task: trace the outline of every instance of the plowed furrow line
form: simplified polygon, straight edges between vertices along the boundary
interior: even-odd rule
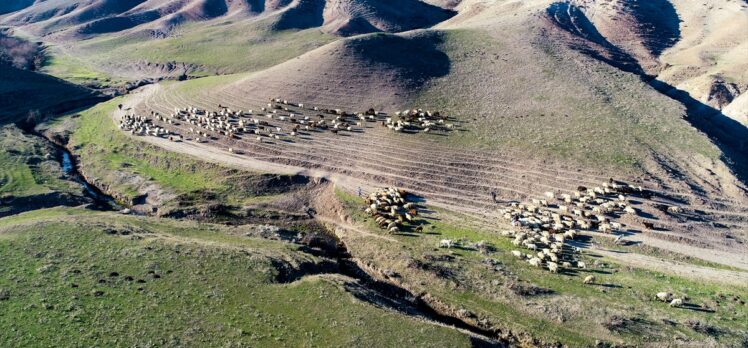
[[[319,135],[290,144],[257,146],[254,142],[243,140],[233,143],[250,147],[252,153],[270,159],[283,156],[282,160],[306,163],[314,168],[325,168],[343,173],[347,167],[354,166],[363,176],[367,170],[388,173],[392,176],[401,178],[408,177],[421,184],[429,184],[436,192],[445,191],[472,197],[474,201],[484,201],[491,190],[503,195],[526,197],[538,194],[544,190],[553,190],[560,187],[570,191],[580,185],[592,186],[606,179],[603,175],[585,173],[550,166],[519,164],[503,154],[494,155],[450,150],[441,144],[402,138],[386,134],[371,128],[367,128],[363,134],[356,134],[351,137]],[[222,95],[218,93],[204,94],[200,100],[188,102],[181,93],[170,91],[174,93],[158,93],[158,98],[148,98],[145,107],[169,113],[174,107],[195,106],[207,109],[216,109],[220,99],[231,100],[219,102],[235,109],[250,109],[241,105],[251,100],[263,105],[261,100],[239,97],[227,92]],[[665,195],[686,196],[680,193],[661,192]],[[748,214],[735,213],[731,215],[745,218]],[[731,209],[746,211],[736,206],[726,205]],[[223,95],[234,96],[228,99]]]

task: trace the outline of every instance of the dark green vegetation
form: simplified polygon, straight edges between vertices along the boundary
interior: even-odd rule
[[[355,279],[333,275],[307,278],[288,284],[279,282],[279,268],[294,269],[301,266],[322,268],[325,260],[300,251],[299,246],[245,235],[248,230],[214,225],[118,216],[110,213],[93,213],[78,209],[53,209],[38,211],[0,220],[0,340],[9,346],[238,346],[244,345],[331,346],[369,345],[372,341],[382,346],[469,346],[469,339],[458,331],[417,321],[364,303],[345,291],[346,286],[355,286]]]
[[[597,340],[618,343],[638,345],[649,342],[738,346],[748,341],[748,308],[746,295],[748,288],[688,279],[659,272],[622,265],[588,251],[582,253],[581,258],[588,266],[585,270],[573,269],[557,274],[533,267],[513,256],[510,251],[515,249],[510,240],[497,234],[495,228],[512,228],[499,225],[488,230],[470,223],[472,219],[430,207],[434,212],[420,219],[426,233],[403,232],[392,236],[397,242],[348,234],[342,238],[350,250],[365,262],[371,262],[378,268],[391,270],[398,274],[397,281],[414,293],[427,294],[470,320],[497,328],[503,332],[523,332],[542,342],[559,342],[572,346],[590,346]],[[388,234],[377,228],[375,222],[361,211],[362,200],[342,192],[337,192],[353,222],[361,225],[374,234]],[[686,307],[673,308],[655,299],[655,293],[667,291],[679,296],[686,296]],[[450,250],[438,248],[440,239],[462,240],[461,246]],[[489,246],[484,253],[470,245],[482,240]],[[593,274],[597,279],[594,285],[583,284],[582,279]]]
[[[80,205],[88,202],[82,191],[82,187],[66,176],[58,160],[60,155],[54,147],[36,137],[24,133],[13,125],[0,126],[0,217],[24,211],[59,205]]]

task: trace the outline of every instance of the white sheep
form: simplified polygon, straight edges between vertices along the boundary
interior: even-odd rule
[[[533,257],[527,262],[531,265],[536,267],[540,267],[542,264],[542,260],[536,257]]]
[[[553,262],[549,262],[548,261],[547,266],[550,272],[555,273],[557,273],[559,267],[557,263]]]
[[[514,257],[522,258],[523,256],[523,255],[520,251],[516,250],[512,250],[512,255],[516,256]]]
[[[586,264],[587,263],[580,261],[577,262],[577,267],[581,269],[586,269]]]
[[[590,275],[586,277],[585,278],[583,281],[584,284],[594,284],[596,280],[596,277],[594,275]]]
[[[574,239],[576,235],[576,231],[574,230],[569,230],[563,233],[565,238]]]
[[[449,239],[442,239],[440,242],[439,247],[442,248],[452,248],[454,244],[454,241]]]
[[[672,294],[668,292],[660,292],[656,294],[656,298],[661,301],[666,302],[670,301],[672,297]]]
[[[682,306],[684,302],[683,301],[681,298],[676,298],[671,301],[669,305],[672,307],[678,307]]]

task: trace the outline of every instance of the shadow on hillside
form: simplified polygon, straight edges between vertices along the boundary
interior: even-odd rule
[[[554,21],[559,28],[590,43],[598,46],[603,50],[601,52],[592,47],[582,44],[573,44],[571,47],[595,59],[616,67],[622,70],[634,73],[640,75],[645,74],[635,58],[610,42],[601,34],[580,8],[572,4],[564,2],[557,2],[550,5],[546,11],[551,20]]]
[[[672,3],[668,0],[650,0],[637,2],[632,5],[633,14],[637,21],[641,23],[640,30],[644,31],[644,45],[653,55],[658,56],[666,49],[672,46],[680,40],[681,33],[680,28],[680,19]]]
[[[691,96],[686,92],[650,76],[642,76],[642,79],[659,92],[683,104],[686,108],[686,119],[689,123],[709,137],[722,151],[722,159],[725,163],[742,183],[748,183],[748,154],[745,150],[748,139],[748,128],[725,115],[721,111],[699,101]]]
[[[583,40],[579,43],[569,43],[570,47],[592,58],[603,62],[624,71],[638,75],[641,80],[659,92],[683,104],[686,108],[686,120],[692,125],[708,136],[722,151],[722,160],[743,184],[748,184],[748,155],[745,151],[745,144],[748,138],[748,128],[726,116],[720,111],[693,98],[686,92],[664,82],[657,80],[655,76],[647,75],[634,57],[610,42],[601,34],[580,8],[566,2],[557,2],[548,7],[546,14],[559,28]],[[655,55],[672,46],[680,39],[680,20],[673,6],[666,0],[654,0],[643,5],[638,4],[632,9],[636,19],[647,26],[643,30],[647,31],[645,46]]]
[[[387,34],[376,34],[350,40],[345,43],[348,52],[361,62],[371,66],[383,65],[387,66],[387,70],[396,72],[397,80],[407,83],[412,87],[419,87],[428,80],[449,75],[451,68],[449,56],[438,48],[444,40],[441,33],[432,32],[415,36],[405,37]]]
[[[37,119],[49,115],[54,115],[76,109],[94,105],[109,98],[84,87],[75,85],[55,77],[27,70],[18,69],[5,64],[0,64],[0,125],[15,123],[33,122],[39,120],[27,120],[30,114]]]

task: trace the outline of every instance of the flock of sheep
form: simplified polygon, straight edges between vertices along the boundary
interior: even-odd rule
[[[390,233],[396,233],[400,232],[402,226],[407,223],[414,223],[415,218],[418,214],[417,206],[415,203],[407,201],[407,191],[396,188],[382,188],[369,194],[365,199],[367,207],[364,212],[373,217],[380,228],[386,229]],[[415,228],[415,232],[422,232],[424,228],[420,225]]]
[[[434,112],[420,109],[413,109],[411,110],[399,111],[395,113],[395,118],[391,117],[387,117],[381,124],[394,131],[399,132],[409,131],[410,132],[417,132],[421,131],[427,133],[437,130],[448,131],[456,127],[453,123],[446,123],[450,118],[437,111]]]
[[[614,220],[625,214],[636,215],[638,211],[630,205],[629,198],[644,196],[649,194],[641,187],[611,180],[593,188],[580,187],[572,194],[558,194],[546,191],[544,199],[533,199],[531,204],[512,203],[508,208],[502,209],[503,218],[508,219],[517,230],[509,230],[501,232],[503,236],[511,238],[514,245],[523,247],[527,252],[512,249],[511,254],[535,267],[544,268],[553,273],[557,273],[565,269],[586,269],[587,265],[577,257],[581,253],[581,249],[566,243],[572,240],[583,230],[595,230],[608,233],[622,229],[622,224]],[[365,197],[366,213],[374,218],[379,227],[391,233],[398,233],[404,224],[413,222],[418,213],[416,204],[408,201],[406,191],[396,188],[382,188],[371,193]],[[684,307],[686,297],[674,297],[670,292],[660,292],[655,295],[656,300],[668,303],[672,307]],[[443,238],[439,243],[439,248],[450,248],[460,245],[459,241]],[[588,275],[583,280],[583,284],[594,284],[597,280],[594,275]],[[478,250],[486,250],[487,244],[483,240],[471,246]],[[668,207],[668,212],[677,213],[682,209],[678,207]],[[422,233],[422,225],[418,225],[415,230]]]
[[[503,235],[514,239],[513,244],[534,252],[526,254],[514,249],[512,254],[527,261],[531,266],[544,267],[555,273],[564,268],[587,268],[583,261],[575,261],[573,256],[580,250],[574,247],[566,248],[565,241],[574,239],[580,230],[595,230],[606,233],[622,230],[623,226],[620,222],[614,221],[624,214],[636,215],[637,211],[628,200],[630,195],[640,195],[645,191],[640,187],[610,180],[595,188],[580,187],[572,194],[558,194],[546,191],[544,199],[533,199],[531,204],[512,203],[510,207],[501,210],[502,217],[511,222],[512,226],[523,230],[519,231],[503,231]],[[588,283],[594,281],[594,279],[584,281]]]
[[[148,135],[158,137],[167,137],[173,141],[191,140],[199,143],[203,143],[222,138],[233,139],[241,139],[247,136],[253,137],[259,142],[272,139],[287,141],[301,134],[308,135],[313,131],[318,132],[328,131],[334,134],[341,134],[345,132],[361,132],[365,127],[365,123],[381,121],[381,125],[397,131],[426,131],[454,129],[454,125],[444,122],[449,119],[438,112],[424,111],[420,109],[408,110],[396,113],[397,120],[373,109],[359,113],[347,112],[340,109],[330,109],[306,106],[302,103],[296,103],[280,98],[270,98],[269,103],[259,110],[233,110],[219,104],[219,111],[210,111],[194,107],[176,108],[173,113],[165,116],[151,110],[150,116],[125,115],[120,122],[120,129],[129,131],[134,135]],[[184,137],[179,133],[180,124],[182,132],[190,135]],[[235,152],[233,148],[228,148],[228,152]],[[175,126],[171,131],[168,126]]]
[[[668,303],[672,307],[679,307],[683,306],[685,302],[685,298],[678,298],[674,297],[674,295],[668,292],[660,292],[656,294],[656,296],[657,300]]]
[[[125,115],[120,121],[119,126],[120,130],[129,131],[131,134],[141,136],[148,135],[156,137],[169,136],[173,141],[174,137],[171,132],[164,128],[156,125],[149,119],[143,116],[129,115]]]

